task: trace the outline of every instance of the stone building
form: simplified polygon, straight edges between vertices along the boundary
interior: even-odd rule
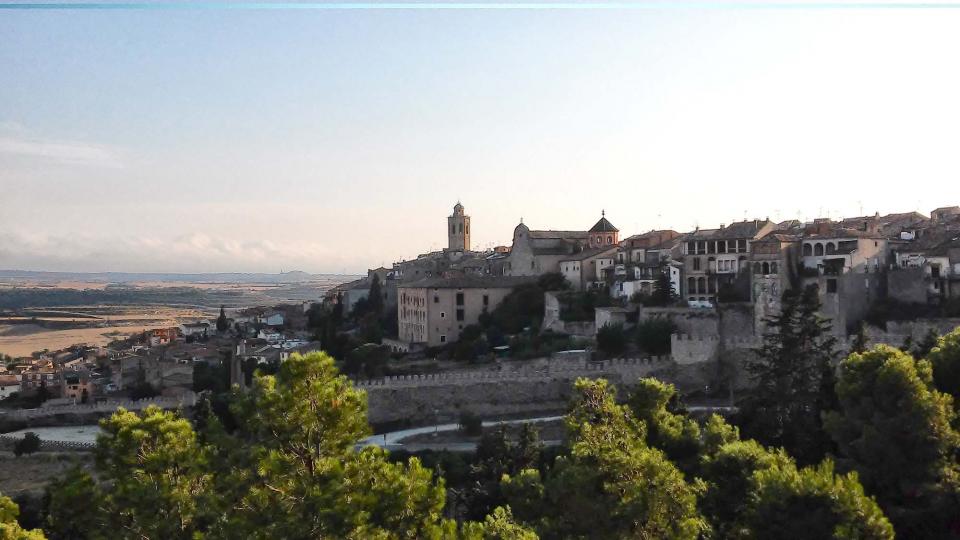
[[[890,297],[902,302],[938,304],[948,299],[960,297],[960,228],[927,231],[921,237],[911,242],[899,242],[892,246],[893,259],[888,276],[888,293]]]
[[[613,268],[616,260],[617,246],[608,246],[599,248],[588,249],[559,260],[559,270],[571,285],[572,289],[578,291],[586,290],[593,287],[603,286],[605,282],[605,271]]]
[[[782,305],[782,294],[798,282],[799,275],[798,271],[801,235],[777,231],[752,242],[748,261],[751,266],[751,297],[754,307],[755,323],[758,335],[765,329],[765,321],[780,312]]]
[[[535,281],[532,277],[463,276],[452,278],[430,278],[398,285],[398,325],[399,341],[411,344],[425,344],[429,346],[437,346],[457,341],[463,328],[472,324],[477,324],[482,313],[491,311],[518,285]]]
[[[589,231],[579,231],[530,230],[522,221],[514,230],[511,250],[504,260],[503,273],[509,276],[532,276],[561,271],[561,261],[570,260],[585,250],[604,250],[618,245],[620,232],[605,217],[603,212],[601,218]]]
[[[883,296],[885,280],[885,274],[889,260],[889,240],[880,232],[878,227],[868,226],[855,229],[847,228],[828,219],[819,219],[804,228],[801,247],[801,267],[802,286],[816,284],[819,289],[823,315],[833,320],[833,328],[836,333],[852,332],[867,313],[871,304]]]
[[[749,275],[749,256],[751,243],[776,229],[776,224],[768,220],[753,220],[733,223],[716,229],[698,229],[683,238],[683,265],[685,277],[681,294],[688,302],[715,305],[721,289],[732,288],[744,283],[749,287],[749,277],[742,278]]]

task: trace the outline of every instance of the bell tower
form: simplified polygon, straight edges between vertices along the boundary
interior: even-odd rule
[[[448,224],[448,249],[452,251],[470,251],[470,217],[465,215],[463,205],[458,201],[453,210],[453,214],[447,218]]]

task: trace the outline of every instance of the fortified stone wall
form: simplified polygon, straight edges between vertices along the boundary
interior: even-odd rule
[[[40,446],[40,450],[45,451],[93,451],[96,447],[96,443],[89,442],[69,441],[53,441],[41,439]],[[0,435],[0,449],[8,450],[12,450],[18,440],[22,439],[22,437],[16,437],[8,435]]]
[[[676,384],[681,391],[702,388],[714,371],[702,365],[680,365],[666,357],[645,358],[616,359],[599,362],[585,361],[581,362],[533,361],[527,369],[461,372],[389,377],[382,379],[356,382],[356,387],[367,391],[370,422],[374,424],[397,423],[417,425],[454,421],[465,411],[485,418],[566,410],[575,380],[580,377],[605,378],[619,387],[628,387],[640,378],[652,376]]]
[[[937,319],[921,319],[909,321],[888,321],[886,330],[867,325],[865,332],[869,346],[884,344],[900,348],[909,337],[915,343],[923,339],[932,329],[937,335],[942,335],[952,331],[960,326],[960,318],[941,318]]]
[[[158,397],[135,400],[112,400],[93,403],[61,406],[11,410],[0,413],[0,419],[23,421],[40,418],[67,415],[76,415],[104,413],[109,414],[122,407],[128,410],[141,410],[153,405],[166,409],[173,409],[183,407],[190,407],[196,404],[196,394],[191,392],[181,397]]]
[[[896,300],[907,303],[926,303],[928,299],[927,289],[928,285],[925,279],[923,268],[899,268],[886,273],[887,285],[889,297]]]
[[[664,307],[640,307],[638,321],[643,321],[653,319],[669,319],[677,326],[679,333],[698,335],[719,335],[719,318],[715,310],[707,309]]]
[[[668,357],[621,358],[599,362],[542,360],[524,362],[525,367],[506,367],[498,371],[479,371],[399,376],[354,383],[367,392],[370,422],[374,424],[393,423],[411,425],[419,425],[456,421],[464,411],[486,418],[509,415],[533,414],[566,410],[577,377],[604,378],[620,388],[629,387],[642,377],[654,377],[675,384],[681,391],[700,390],[710,382],[716,371],[713,364],[678,364]]]

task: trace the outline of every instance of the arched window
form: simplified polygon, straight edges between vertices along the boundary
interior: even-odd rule
[[[770,273],[773,274],[777,274],[778,272],[778,267],[777,262],[772,262],[770,265]]]
[[[822,243],[816,243],[814,249],[814,255],[816,256],[820,256],[824,255],[824,247]]]
[[[762,262],[762,274],[765,275],[770,274],[770,267],[768,262],[764,262],[763,264]]]
[[[458,230],[461,234],[463,231],[463,224],[461,223],[462,224],[458,224]]]
[[[608,236],[607,238],[607,242],[608,244],[612,244],[613,240],[612,241],[612,236]]]
[[[809,244],[804,244],[803,247],[803,255],[806,256],[811,256],[812,254],[812,246]]]
[[[836,245],[832,242],[830,242],[826,244],[826,253],[828,254],[832,254],[836,253]]]
[[[687,284],[688,290],[688,294],[691,293],[696,293],[696,279],[693,277],[689,277],[688,280],[688,286]]]
[[[754,265],[754,274],[761,274],[761,265],[759,262],[755,262]]]

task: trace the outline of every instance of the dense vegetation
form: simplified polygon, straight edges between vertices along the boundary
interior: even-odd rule
[[[838,359],[827,321],[820,317],[815,288],[786,294],[782,312],[772,319],[757,359],[747,364],[756,386],[732,424],[717,415],[699,421],[687,414],[672,384],[644,378],[622,397],[605,379],[576,381],[561,446],[545,447],[533,426],[484,433],[474,455],[430,452],[418,457],[354,445],[368,433],[365,394],[354,389],[326,354],[295,355],[272,373],[257,372],[247,393],[223,392],[197,407],[193,422],[154,407],[139,414],[122,411],[103,421],[93,475],[77,470],[49,487],[42,514],[18,521],[16,504],[0,497],[0,538],[379,538],[818,539],[960,538],[960,436],[955,397],[960,393],[960,329],[934,341],[922,360],[903,350],[878,345]],[[463,416],[464,430],[476,435],[480,418]],[[210,386],[223,389],[223,373],[205,373]],[[44,532],[23,529],[40,522]],[[376,367],[363,359],[360,370]]]

